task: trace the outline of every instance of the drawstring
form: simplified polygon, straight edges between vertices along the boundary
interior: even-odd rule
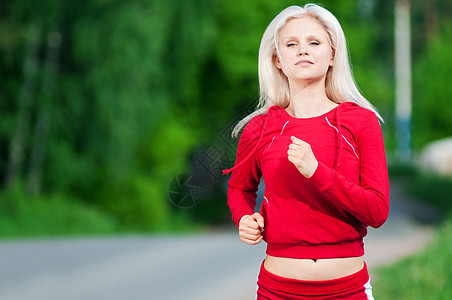
[[[358,160],[360,159],[354,147],[347,139],[343,134],[342,136],[342,131],[340,123],[340,115],[339,106],[336,112],[336,126],[332,125],[329,120],[328,117],[324,117],[329,126],[335,129],[337,133],[338,137],[339,140],[337,142],[338,146],[337,153],[333,167],[336,171],[341,167],[340,163],[342,154],[342,146],[343,140],[346,142]]]
[[[269,115],[269,113],[268,112],[265,116],[261,131],[259,138],[253,149],[250,152],[243,160],[231,168],[223,170],[222,171],[223,175],[226,175],[233,171],[233,170],[237,168],[250,158],[252,156],[259,144],[263,135],[267,119]]]
[[[265,151],[263,152],[265,153],[266,150],[271,146],[273,142],[276,137],[277,136],[273,136],[271,143],[267,146]],[[286,126],[289,122],[288,120],[284,125],[280,133],[281,136]]]
[[[335,155],[335,160],[333,165],[333,169],[338,170],[340,167],[340,162],[342,154],[342,139],[344,139],[352,148],[354,152],[353,146],[345,139],[346,138],[342,135],[342,131],[340,123],[340,105],[339,105],[336,110],[335,120],[336,122],[336,126],[332,125],[329,120],[325,115],[325,119],[327,123],[330,127],[334,128],[337,134],[337,155]]]
[[[343,138],[341,125],[340,118],[340,110],[341,106],[340,103],[336,110],[336,116],[335,114],[336,123],[337,127],[332,125],[326,117],[325,117],[328,124],[336,130],[337,134],[337,153],[333,168],[337,171],[341,166],[342,146],[343,143],[342,138]],[[251,157],[255,151],[259,144],[263,135],[265,127],[269,114],[268,112],[265,116],[261,132],[258,140],[254,147],[248,155],[240,162],[231,168],[222,170],[223,175],[226,175],[230,173],[241,165]],[[347,141],[346,141],[354,151],[353,146]],[[283,131],[287,122],[282,129]],[[356,153],[355,151],[355,155],[359,158]]]
[[[340,120],[340,111],[341,105],[339,104],[336,111],[336,121],[338,129],[337,134],[338,132],[338,152],[337,159],[335,163],[333,168],[336,170],[337,170],[341,167],[340,163],[342,152],[342,132]]]

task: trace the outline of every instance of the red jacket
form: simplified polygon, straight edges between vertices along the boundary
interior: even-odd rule
[[[233,168],[223,171],[224,175],[234,170],[228,183],[228,202],[234,222],[238,225],[242,216],[253,214],[256,204],[257,191],[261,176],[265,184],[264,200],[260,210],[265,222],[263,236],[267,244],[267,254],[274,256],[309,259],[360,256],[364,254],[363,238],[367,233],[367,226],[378,227],[384,223],[389,213],[389,184],[383,139],[381,129],[376,116],[373,112],[350,102],[345,102],[321,116],[309,118],[296,118],[289,115],[282,107],[272,105],[267,113],[253,118],[244,128],[239,141],[237,152],[237,159]],[[310,144],[319,165],[311,178],[305,178],[289,160],[287,153],[292,135]]]

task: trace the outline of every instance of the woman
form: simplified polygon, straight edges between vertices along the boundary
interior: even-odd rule
[[[228,203],[242,242],[253,245],[263,240],[267,242],[266,256],[261,266],[257,284],[257,299],[373,299],[369,276],[363,257],[364,252],[363,239],[367,232],[367,226],[378,227],[384,223],[389,213],[389,185],[382,133],[378,120],[380,116],[358,90],[351,74],[344,34],[338,21],[330,12],[319,6],[310,4],[303,7],[292,6],[285,9],[270,23],[262,38],[259,53],[260,102],[256,111],[241,121],[233,131],[233,137],[244,127],[238,145],[236,163],[232,169],[224,170],[224,175],[234,170],[228,183]],[[255,213],[256,193],[261,176],[265,183],[264,200],[259,213]]]

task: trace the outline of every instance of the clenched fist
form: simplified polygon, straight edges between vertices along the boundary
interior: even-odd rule
[[[295,137],[291,136],[292,143],[289,146],[289,150],[287,151],[288,155],[288,160],[294,164],[295,166],[306,178],[310,178],[314,173],[318,166],[318,162],[314,155],[310,145],[302,140]]]
[[[241,218],[239,222],[239,232],[240,240],[245,243],[252,245],[257,244],[262,241],[262,230],[264,227],[264,220],[262,216],[258,213],[254,213],[253,215],[246,215]]]

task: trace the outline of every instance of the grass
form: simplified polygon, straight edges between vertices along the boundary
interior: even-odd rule
[[[373,282],[375,299],[382,300],[390,299],[427,300],[441,300],[452,299],[452,239],[452,215],[440,227],[433,242],[417,254],[401,260],[391,266],[378,268],[376,271],[376,280]]]
[[[111,195],[104,195],[105,201],[109,200],[110,209],[97,205],[93,205],[64,194],[47,194],[34,197],[30,197],[22,186],[19,184],[7,190],[0,191],[0,239],[12,239],[34,237],[57,237],[121,234],[146,234],[151,232],[157,234],[177,233],[181,234],[201,231],[208,225],[201,222],[193,222],[185,212],[180,210],[166,211],[162,208],[167,204],[156,201],[143,201],[147,199],[154,200],[156,196],[152,194],[148,195],[140,190],[134,193],[129,193],[129,202],[111,198]],[[145,187],[149,190],[149,184]]]
[[[450,201],[452,192],[452,179],[422,172],[410,166],[399,166],[390,168],[391,179],[395,179],[401,183],[407,193],[415,199],[440,209],[446,217],[439,225],[434,240],[421,251],[390,266],[381,267],[376,270],[376,276],[373,284],[375,298],[379,300],[393,299],[424,300],[422,299],[433,300],[452,299],[452,201]]]
[[[55,195],[43,197],[29,197],[24,194],[20,188],[15,188],[4,192],[0,195],[1,199],[0,206],[0,238],[34,237],[67,235],[72,236],[86,234],[103,234],[112,233],[117,229],[117,225],[114,219],[108,215],[85,204],[73,199],[69,199],[61,195]]]

